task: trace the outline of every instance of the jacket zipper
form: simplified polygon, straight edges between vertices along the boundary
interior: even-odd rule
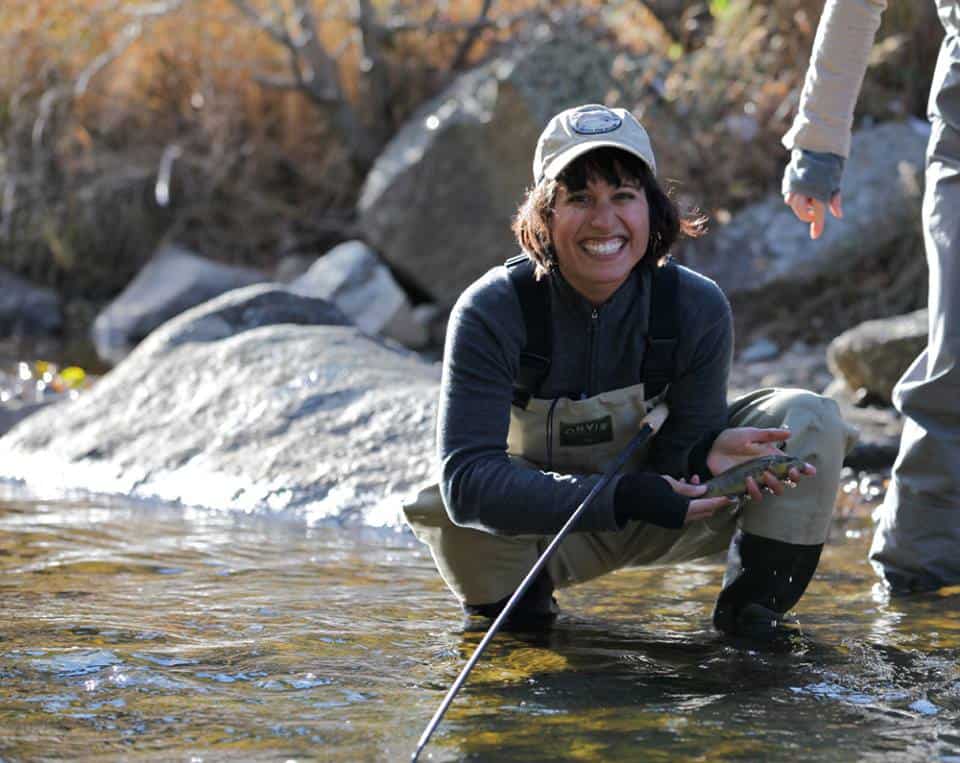
[[[599,309],[595,307],[591,311],[588,335],[587,370],[586,390],[582,398],[587,398],[593,395],[594,387],[594,380],[596,373],[595,352],[596,336],[598,327]]]

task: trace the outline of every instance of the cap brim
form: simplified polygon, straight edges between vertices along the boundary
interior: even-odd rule
[[[636,156],[645,162],[655,177],[656,175],[656,166],[652,158],[644,155],[620,142],[607,140],[599,140],[579,143],[558,154],[543,168],[543,178],[554,179],[573,161],[584,154],[596,149],[604,147],[610,147],[619,149]]]

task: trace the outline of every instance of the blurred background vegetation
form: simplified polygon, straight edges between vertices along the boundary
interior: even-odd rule
[[[686,200],[723,223],[742,206],[777,189],[786,153],[779,142],[794,114],[822,0],[713,0],[709,3],[674,0],[583,2],[524,0],[255,0],[3,0],[0,11],[0,155],[0,264],[37,283],[54,287],[65,299],[68,323],[86,324],[99,304],[116,294],[144,264],[161,238],[172,237],[212,259],[269,268],[285,253],[318,253],[355,234],[353,208],[363,178],[379,152],[414,109],[467,69],[552,30],[575,29],[609,51],[612,77],[607,102],[625,105],[656,126],[658,162]],[[922,116],[940,35],[932,2],[891,0],[858,109],[859,122]]]

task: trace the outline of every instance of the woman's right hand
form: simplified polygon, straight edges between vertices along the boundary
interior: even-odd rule
[[[711,518],[719,511],[732,505],[734,501],[724,496],[712,498],[698,498],[707,490],[706,485],[701,484],[698,475],[694,475],[689,483],[685,479],[677,480],[667,475],[661,475],[670,485],[674,492],[691,499],[684,522],[685,525]]]

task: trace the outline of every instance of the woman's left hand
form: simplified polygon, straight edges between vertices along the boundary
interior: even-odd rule
[[[790,438],[789,429],[745,427],[725,429],[716,439],[707,457],[707,465],[713,475],[717,475],[744,462],[767,455],[783,454],[778,445]],[[766,472],[763,478],[764,486],[777,495],[781,494],[786,486],[770,472]],[[807,464],[802,471],[792,469],[788,477],[795,482],[803,475],[812,475],[817,472],[812,465]],[[759,486],[750,478],[748,482],[748,492],[756,501],[762,497]]]

